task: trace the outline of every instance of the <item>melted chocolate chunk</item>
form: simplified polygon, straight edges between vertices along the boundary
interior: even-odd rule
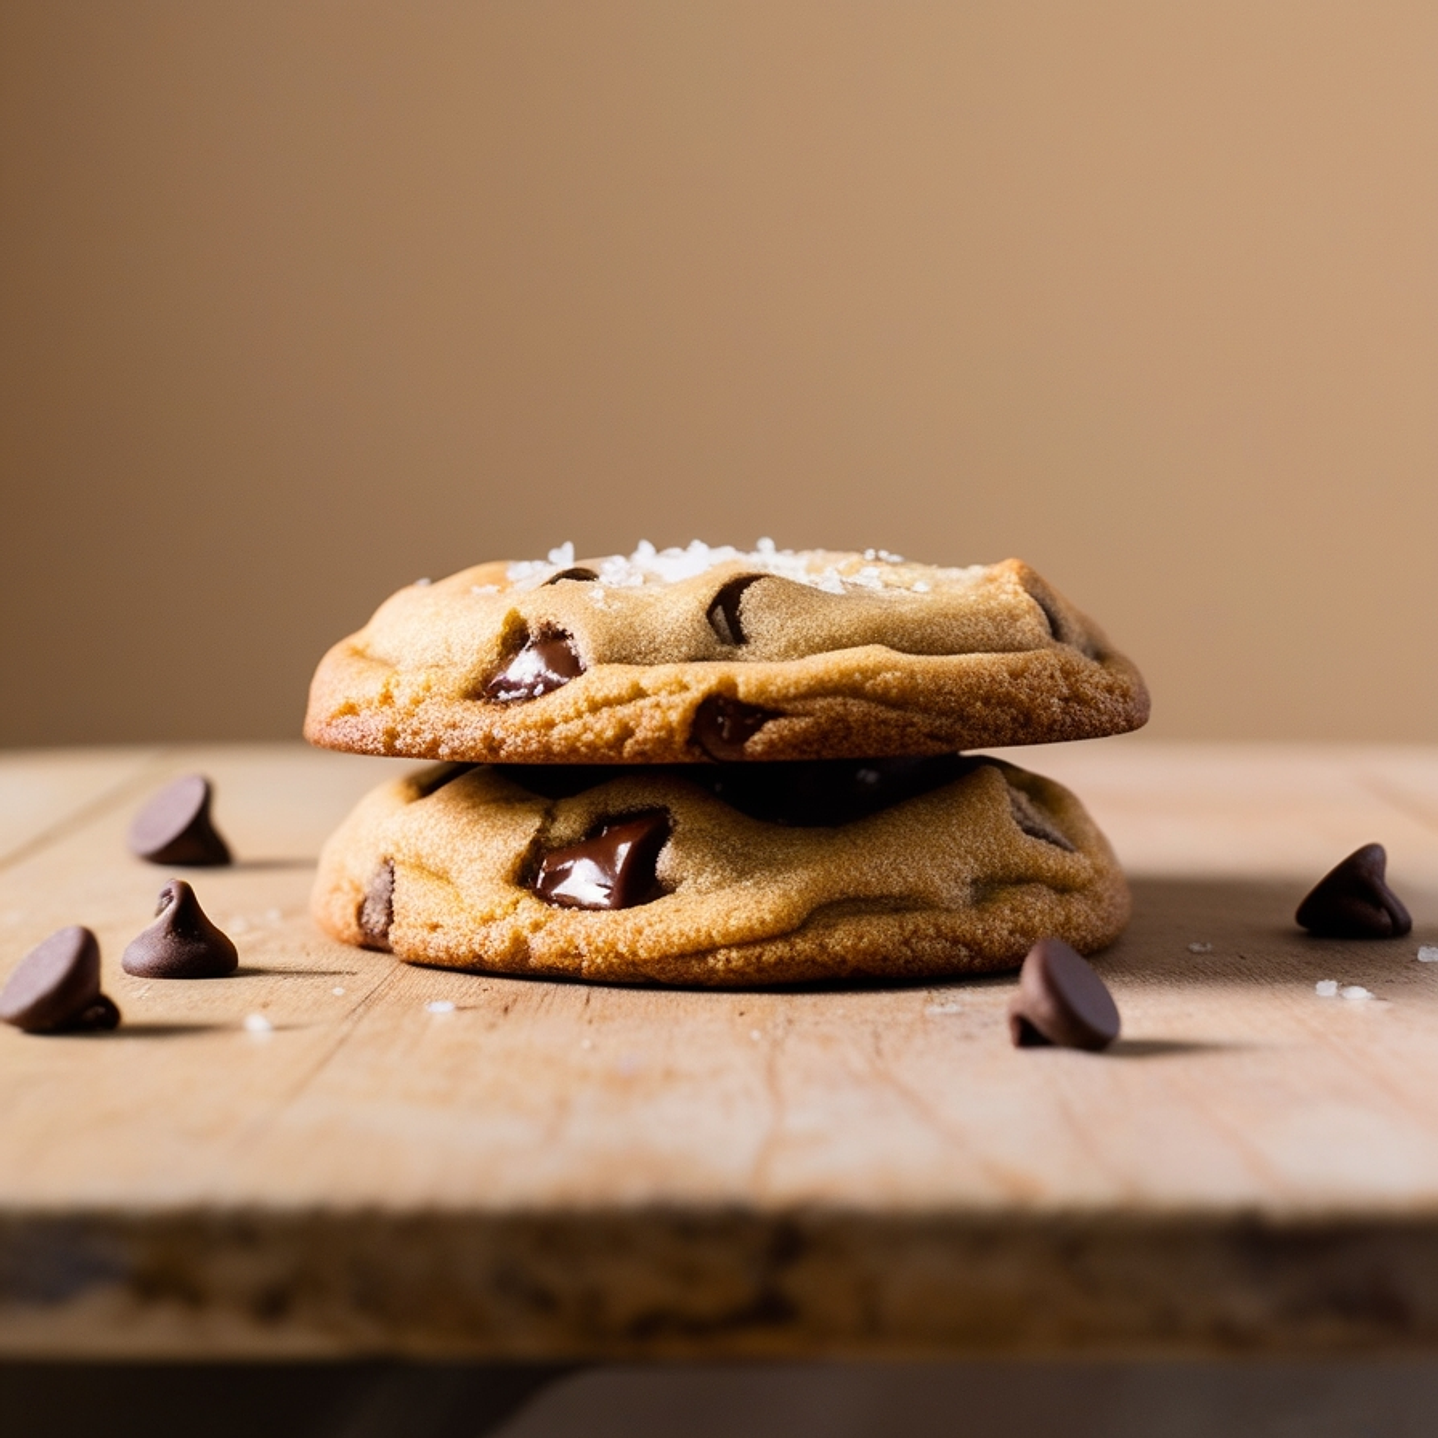
[[[605,824],[597,833],[575,844],[545,854],[534,883],[535,892],[548,903],[558,906],[597,910],[622,909],[644,904],[660,896],[655,865],[672,826],[668,813],[651,811]]]
[[[719,695],[705,698],[696,709],[691,729],[691,738],[710,757],[719,761],[735,761],[744,758],[744,745],[771,719],[780,717],[778,711],[769,710],[728,696]]]
[[[168,866],[218,866],[232,862],[229,848],[214,826],[210,814],[212,787],[209,780],[199,773],[178,778],[151,797],[134,818],[128,834],[128,846],[135,855],[153,863]]]
[[[574,581],[593,582],[599,579],[598,573],[590,568],[579,566],[565,569],[558,572],[545,581],[543,587],[570,580]]]
[[[743,631],[740,618],[740,602],[745,591],[753,584],[766,576],[758,574],[738,576],[727,581],[720,589],[710,603],[706,612],[707,619],[716,634],[723,643],[736,646],[747,642],[747,636]]]
[[[358,910],[357,920],[361,933],[363,946],[384,951],[390,951],[389,935],[393,922],[393,896],[395,880],[394,863],[385,860],[372,876]]]
[[[1386,883],[1386,851],[1381,844],[1373,843],[1361,847],[1328,872],[1298,906],[1296,923],[1317,936],[1345,938],[1386,938],[1407,935],[1413,926],[1410,913]]]
[[[1022,965],[1018,991],[1009,1007],[1010,1035],[1015,1046],[1053,1045],[1091,1050],[1106,1048],[1120,1034],[1120,1016],[1109,990],[1091,965],[1067,943],[1056,938],[1044,938],[1033,946]]]
[[[24,957],[0,993],[0,1019],[30,1033],[77,1031],[89,1028],[114,1027],[119,1021],[119,1010],[100,993],[100,951],[95,935],[87,928],[72,925],[51,935]]]
[[[503,670],[490,679],[483,692],[486,699],[504,703],[534,699],[563,686],[584,672],[584,667],[573,645],[571,636],[562,629],[547,627],[532,634],[526,633],[524,641]]]
[[[204,913],[190,884],[173,879],[160,890],[155,921],[126,947],[121,962],[125,972],[138,977],[165,979],[197,979],[229,976],[239,967],[236,946]]]
[[[832,827],[851,822],[958,779],[987,760],[953,755],[854,760],[779,761],[764,763],[646,766],[639,772],[653,776],[663,775],[697,785],[753,819],[795,827]],[[551,800],[572,797],[636,770],[619,766],[585,765],[496,765],[496,772],[531,792]]]
[[[1011,809],[1016,823],[1025,834],[1045,841],[1068,852],[1075,852],[1075,847],[1050,818],[1029,795],[1011,785],[1009,791]]]

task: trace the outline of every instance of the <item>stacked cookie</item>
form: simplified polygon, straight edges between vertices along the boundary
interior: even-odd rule
[[[313,681],[305,735],[326,748],[444,761],[375,789],[349,816],[323,851],[312,908],[321,926],[339,939],[441,966],[614,981],[726,985],[987,972],[1015,967],[1038,937],[1054,936],[1090,953],[1113,941],[1129,917],[1129,893],[1110,848],[1077,799],[1054,782],[966,750],[1117,734],[1145,723],[1149,699],[1135,667],[1109,647],[1101,632],[1022,563],[938,569],[882,552],[781,551],[763,540],[753,553],[702,545],[577,562],[568,544],[543,561],[487,564],[394,594],[363,629],[328,652]]]

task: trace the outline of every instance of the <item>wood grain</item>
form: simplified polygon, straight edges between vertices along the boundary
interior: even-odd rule
[[[6,756],[0,773],[0,979],[32,944],[66,922],[93,926],[126,1024],[110,1037],[0,1036],[0,1352],[38,1354],[410,1353],[497,1356],[1308,1351],[1431,1346],[1438,1335],[1438,966],[1416,962],[1419,943],[1438,943],[1438,750],[1171,745],[1138,740],[1069,746],[1015,757],[1074,786],[1117,844],[1138,896],[1133,928],[1101,961],[1124,1016],[1124,1040],[1108,1055],[1011,1049],[1002,1018],[1013,980],[714,994],[558,984],[415,969],[323,939],[304,912],[317,847],[355,798],[390,766],[286,746]],[[243,969],[232,979],[190,983],[131,980],[118,969],[123,944],[148,922],[164,872],[126,855],[123,830],[148,788],[194,768],[216,781],[216,816],[241,862],[189,875],[209,913],[237,939]],[[1347,851],[1374,838],[1389,845],[1391,878],[1418,922],[1411,939],[1364,944],[1311,940],[1290,925],[1304,888]],[[1320,999],[1313,988],[1324,977],[1370,988],[1373,1000]],[[248,1014],[266,1015],[272,1032],[246,1032]]]

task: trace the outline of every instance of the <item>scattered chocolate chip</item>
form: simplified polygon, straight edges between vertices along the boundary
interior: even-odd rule
[[[1010,785],[1009,792],[1011,809],[1016,823],[1025,834],[1045,841],[1068,852],[1075,852],[1075,846],[1057,827],[1050,817],[1044,812],[1028,794]]]
[[[205,915],[191,886],[182,880],[172,880],[161,889],[157,902],[156,920],[129,944],[122,955],[122,969],[134,976],[155,979],[198,979],[228,976],[239,966],[236,945]]]
[[[1009,1027],[1015,1046],[1054,1045],[1092,1050],[1106,1048],[1120,1033],[1119,1012],[1103,980],[1078,952],[1060,939],[1046,938],[1033,945],[1021,968],[1019,989],[1009,1007]]]
[[[128,844],[132,853],[152,863],[168,866],[220,866],[231,862],[231,851],[212,823],[210,811],[213,788],[205,775],[191,774],[175,780],[150,798],[135,817],[129,829]]]
[[[671,819],[664,811],[650,811],[605,824],[597,833],[573,845],[546,853],[533,886],[539,897],[556,906],[604,910],[634,907],[658,897],[657,859],[670,831]]]
[[[120,1025],[121,1013],[117,1005],[107,996],[101,993],[96,1000],[65,1027],[65,1032],[101,1032],[112,1031]]]
[[[706,612],[708,621],[716,634],[723,643],[737,646],[746,642],[747,636],[743,631],[740,618],[740,601],[745,591],[753,584],[766,576],[758,574],[736,576],[725,583],[711,601]]]
[[[553,575],[545,581],[543,587],[555,584],[561,581],[570,581],[593,582],[599,579],[598,573],[590,568],[580,566],[563,569]]]
[[[394,863],[386,860],[375,872],[368,885],[357,915],[363,946],[384,951],[390,951],[389,935],[393,922],[393,896],[395,881]]]
[[[1408,910],[1386,883],[1386,852],[1382,844],[1372,843],[1359,848],[1327,873],[1303,900],[1296,911],[1296,923],[1317,936],[1344,938],[1387,938],[1408,935],[1413,924]]]
[[[575,649],[570,635],[562,629],[546,627],[533,634],[526,633],[522,644],[503,670],[490,679],[484,690],[484,698],[496,702],[511,702],[533,699],[563,686],[584,672],[584,667]]]
[[[0,993],[0,1020],[32,1033],[59,1032],[116,1027],[120,1017],[115,1004],[100,993],[100,959],[98,942],[90,929],[72,925],[53,934],[27,954]]]
[[[744,758],[744,746],[768,721],[779,716],[778,711],[769,710],[728,696],[718,695],[704,699],[696,709],[691,729],[691,737],[704,752],[715,760],[732,762]]]

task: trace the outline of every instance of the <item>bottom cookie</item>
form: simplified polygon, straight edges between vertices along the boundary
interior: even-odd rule
[[[379,786],[361,801],[323,850],[311,908],[322,929],[344,942],[391,951],[406,961],[466,969],[613,982],[740,986],[841,979],[963,975],[1014,968],[1038,938],[1053,935],[1090,954],[1117,938],[1130,914],[1129,891],[1111,849],[1078,800],[1056,783],[996,760],[940,755],[931,758],[673,766],[435,766]]]

